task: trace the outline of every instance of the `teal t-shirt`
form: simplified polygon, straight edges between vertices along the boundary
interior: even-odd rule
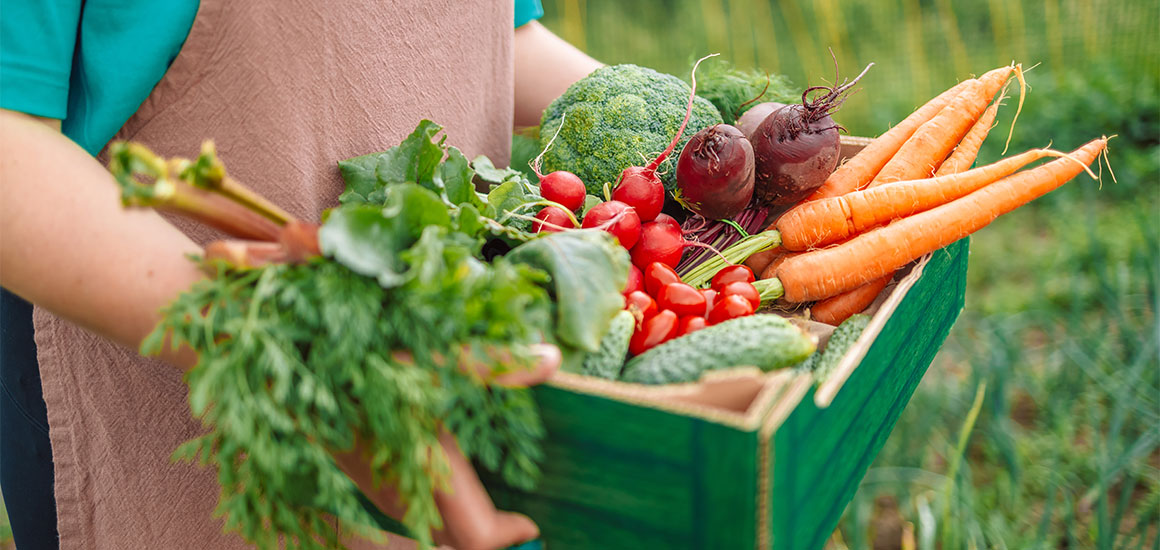
[[[38,0],[33,2],[5,2],[0,14],[0,108],[61,120],[63,133],[91,154],[96,154],[139,107],[164,74],[184,43],[196,16],[199,0]],[[515,9],[514,25],[518,27],[543,15],[541,0],[513,0]]]

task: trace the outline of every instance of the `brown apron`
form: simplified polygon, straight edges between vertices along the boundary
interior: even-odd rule
[[[203,139],[212,138],[231,174],[301,219],[316,220],[323,209],[334,205],[342,187],[335,162],[395,145],[424,117],[444,125],[449,141],[469,155],[486,154],[500,164],[508,162],[513,102],[512,1],[472,2],[470,9],[450,0],[338,0],[322,2],[303,0],[201,0],[197,17],[182,50],[165,76],[116,138],[138,140],[164,155],[195,156]],[[199,433],[199,424],[191,416],[179,370],[115,345],[38,309],[33,316],[52,446],[61,549],[111,549],[246,548],[240,536],[222,534],[222,520],[212,517],[219,490],[213,470],[169,460],[175,447]],[[180,221],[178,225],[200,244],[216,235]]]

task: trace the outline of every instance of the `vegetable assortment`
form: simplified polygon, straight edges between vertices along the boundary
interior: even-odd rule
[[[540,130],[545,148],[533,166],[538,185],[482,156],[471,161],[436,137],[442,128],[425,120],[398,147],[338,163],[347,187],[321,225],[299,222],[230,179],[211,145],[195,161],[159,159],[137,144],[114,144],[110,164],[128,204],[182,212],[238,238],[211,243],[198,261],[212,276],[170,305],[142,351],[158,352],[164,344],[191,346],[201,358],[188,377],[191,407],[208,429],[176,454],[216,467],[223,490],[219,510],[229,528],[261,546],[338,547],[328,514],[354,526],[372,524],[352,485],[330,456],[364,442],[379,482],[396,485],[408,510],[402,522],[424,541],[441,524],[431,493],[446,485],[448,467],[437,437],[442,429],[453,434],[466,455],[518,487],[534,484],[543,429],[528,391],[496,387],[464,364],[493,364],[499,374],[529,367],[531,345],[546,341],[562,348],[565,371],[637,384],[694,383],[707,371],[738,366],[772,369],[796,365],[824,377],[869,322],[863,312],[902,267],[987,225],[990,221],[1068,182],[1105,153],[1107,138],[1096,139],[1070,153],[1038,148],[969,170],[995,118],[1011,75],[1023,80],[1020,66],[1002,67],[950,87],[839,166],[838,124],[830,117],[866,70],[851,82],[805,89],[796,103],[779,78],[775,95],[756,87],[756,74],[716,68],[705,100],[697,95],[696,63],[689,83],[633,65],[605,67],[576,83],[545,111]],[[776,310],[839,326],[826,351]]]

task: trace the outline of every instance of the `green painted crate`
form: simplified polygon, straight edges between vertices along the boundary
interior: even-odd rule
[[[534,391],[547,429],[543,479],[532,493],[511,489],[492,479],[484,479],[498,507],[526,513],[539,524],[546,547],[552,550],[591,549],[695,549],[716,548],[810,550],[822,547],[963,307],[969,244],[967,238],[921,260],[889,291],[860,340],[825,383],[815,388],[809,376],[787,370],[761,375],[761,384],[731,383],[728,373],[714,386],[726,395],[721,408],[688,403],[685,388],[647,388],[565,374]],[[845,142],[849,155],[866,142],[856,139]]]

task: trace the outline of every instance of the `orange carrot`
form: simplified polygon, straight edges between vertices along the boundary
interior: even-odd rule
[[[756,275],[760,275],[772,261],[775,257],[784,252],[780,247],[755,253],[748,257],[743,263]]]
[[[878,137],[857,154],[838,167],[814,193],[809,196],[806,201],[842,195],[866,186],[898,151],[901,146],[912,136],[919,127],[934,117],[964,89],[970,80],[960,83],[932,99],[898,124]]]
[[[1034,149],[988,165],[956,174],[916,180],[889,183],[844,195],[803,204],[789,211],[778,219],[776,227],[782,236],[781,248],[793,251],[801,251],[834,243],[884,223],[941,205],[964,196],[1013,173],[1027,164],[1049,156],[1064,156],[1064,154],[1048,149]]]
[[[949,156],[940,166],[935,175],[940,176],[958,173],[968,169],[974,162],[982,144],[991,129],[1003,96],[993,102],[987,109]]]
[[[854,289],[817,302],[809,309],[812,320],[837,326],[851,316],[861,312],[866,309],[893,278],[893,274],[879,278]]]
[[[836,295],[890,274],[913,260],[950,244],[984,227],[997,217],[1057,188],[1071,179],[1098,157],[1106,145],[1106,138],[1100,138],[1085,145],[1068,156],[1010,176],[947,204],[907,217],[857,236],[839,245],[815,250],[790,257],[778,267],[776,275],[784,287],[785,299],[791,302],[816,301]]]
[[[788,258],[797,255],[797,253],[791,253],[781,249],[778,249],[779,253],[775,256],[764,270],[760,274],[760,279],[767,279],[775,277],[778,269]]]
[[[897,152],[874,178],[871,184],[930,177],[955,146],[960,142],[986,109],[992,99],[1005,83],[1007,75],[1016,67],[1006,67],[988,72],[978,79],[968,81],[964,90],[933,118],[924,124],[901,146]]]

